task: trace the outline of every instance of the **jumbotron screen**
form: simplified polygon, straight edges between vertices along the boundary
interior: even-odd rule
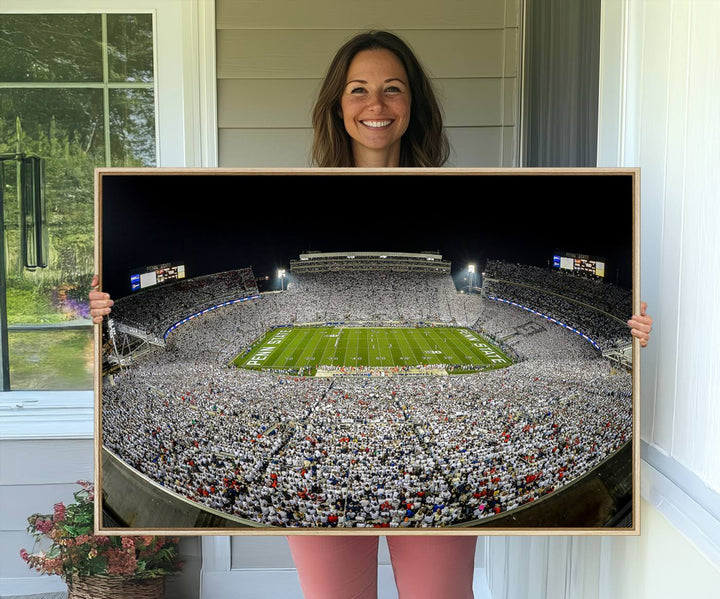
[[[141,268],[132,269],[130,276],[130,283],[131,291],[135,291],[185,278],[185,265],[182,263],[164,263],[166,264],[153,265]]]
[[[568,253],[556,253],[553,257],[553,266],[562,270],[567,270],[591,275],[603,278],[605,274],[606,261],[601,258],[597,258],[584,255]]]

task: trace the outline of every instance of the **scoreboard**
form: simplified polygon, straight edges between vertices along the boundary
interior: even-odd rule
[[[553,257],[553,267],[563,270],[567,270],[601,278],[605,278],[606,260],[602,258],[564,252],[556,252]]]
[[[175,262],[149,266],[133,269],[130,275],[130,283],[131,291],[137,291],[149,287],[185,278],[185,264]]]

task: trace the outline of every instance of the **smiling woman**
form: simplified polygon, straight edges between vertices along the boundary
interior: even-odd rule
[[[443,129],[442,113],[429,78],[409,46],[395,34],[383,31],[374,31],[357,35],[340,48],[331,63],[321,87],[313,113],[314,140],[312,154],[315,165],[323,167],[438,167],[445,163],[449,155],[449,145]]]

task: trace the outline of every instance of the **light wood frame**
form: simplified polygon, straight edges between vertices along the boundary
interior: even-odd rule
[[[360,177],[368,177],[368,202],[385,202],[382,192],[383,177],[402,177],[412,197],[441,189],[446,191],[435,206],[432,221],[452,209],[451,202],[458,202],[458,226],[467,226],[467,218],[483,216],[482,206],[477,207],[474,197],[483,202],[481,191],[474,195],[467,184],[494,181],[522,181],[526,194],[534,194],[534,199],[518,207],[518,198],[490,198],[504,203],[508,219],[533,219],[541,225],[540,217],[531,211],[548,200],[545,195],[552,190],[551,184],[570,181],[576,188],[574,193],[562,199],[549,200],[552,208],[562,208],[554,213],[554,218],[566,219],[567,225],[591,230],[598,227],[595,217],[603,211],[614,212],[619,205],[631,216],[630,232],[627,237],[630,252],[629,263],[623,266],[631,270],[632,312],[639,313],[640,258],[639,254],[640,170],[635,168],[591,169],[325,169],[185,169],[167,168],[133,169],[97,168],[95,180],[96,226],[96,266],[102,290],[103,258],[103,211],[104,191],[119,177],[203,177],[210,184],[219,177],[251,177],[257,183],[258,177],[283,178],[287,193],[287,180],[309,177],[317,184],[321,203],[328,198],[342,202],[342,195],[336,188],[322,190],[322,182],[329,176],[349,177],[365,183]],[[97,490],[96,513],[96,534],[154,534],[189,535],[204,534],[219,535],[356,534],[371,535],[404,534],[502,535],[527,534],[572,535],[593,534],[634,535],[640,534],[639,501],[639,342],[634,338],[632,343],[632,438],[625,446],[631,461],[631,525],[618,528],[575,525],[527,526],[506,525],[469,527],[422,528],[283,528],[262,526],[249,528],[158,525],[148,524],[126,527],[105,524],[102,517],[106,499],[103,481],[103,461],[109,459],[102,447],[102,328],[95,326],[95,477]],[[588,188],[589,184],[597,185],[612,181],[625,181],[627,191],[619,198],[607,198],[610,206],[599,205],[596,197],[601,190]],[[140,485],[155,486],[154,490],[137,509],[158,510],[157,495],[168,494],[158,485],[136,472]],[[546,499],[568,494],[564,488],[541,498],[531,509],[537,511]],[[192,510],[193,503],[176,495],[170,503]],[[528,176],[540,186],[531,188],[527,186]],[[501,515],[506,516],[528,508],[523,506]],[[586,205],[585,195],[595,198],[590,205]],[[419,203],[419,210],[427,210],[427,204]],[[140,218],[141,214],[131,213],[130,218]],[[302,204],[304,198],[295,198]]]

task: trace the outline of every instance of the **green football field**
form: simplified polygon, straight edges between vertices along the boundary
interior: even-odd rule
[[[478,334],[465,328],[447,327],[416,328],[324,327],[274,328],[254,344],[250,350],[237,357],[233,362],[240,367],[258,369],[274,369],[314,373],[318,366],[331,367],[331,369],[368,367],[385,369],[402,368],[412,369],[419,366],[436,365],[452,366],[451,372],[461,372],[479,369],[501,368],[510,365],[511,361],[501,350]]]

